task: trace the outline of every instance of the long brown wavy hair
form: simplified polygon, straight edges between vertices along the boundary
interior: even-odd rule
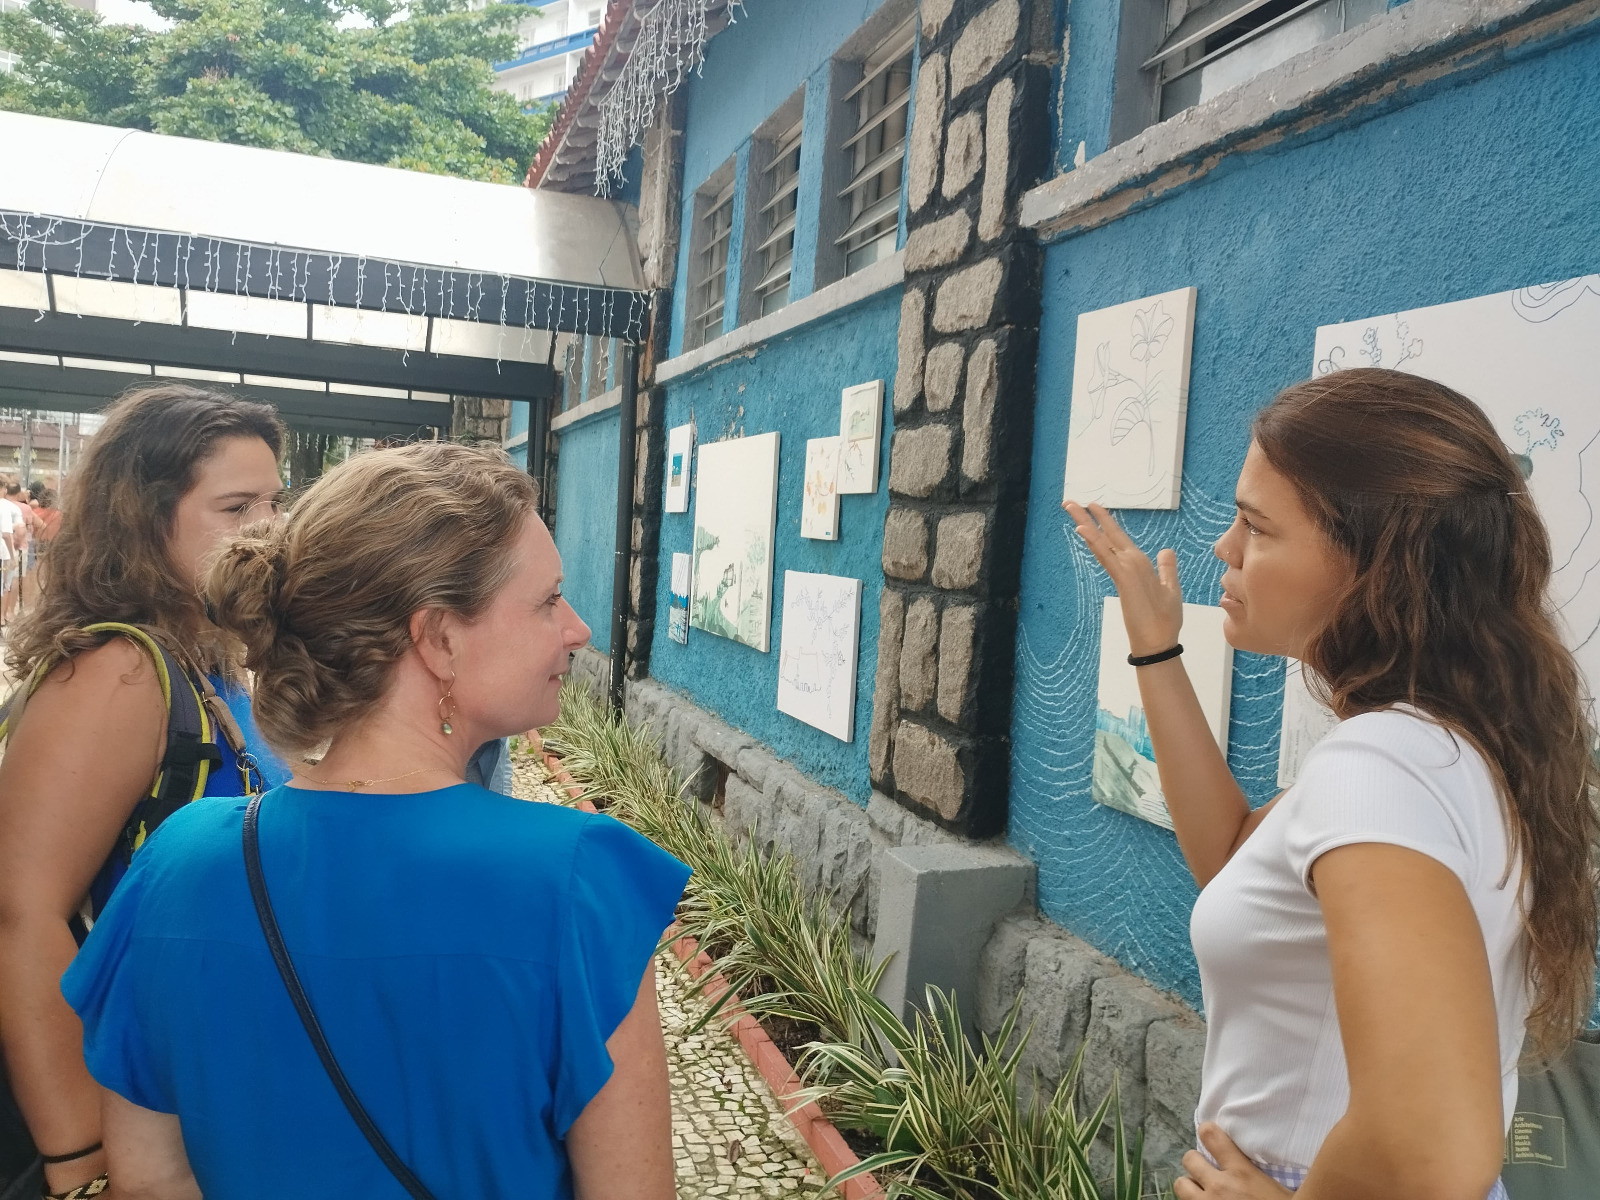
[[[1558,1053],[1585,1023],[1593,994],[1597,942],[1595,743],[1583,678],[1563,640],[1547,593],[1553,564],[1549,538],[1517,463],[1480,407],[1444,385],[1392,370],[1368,368],[1341,371],[1289,387],[1257,416],[1252,436],[1272,465],[1295,484],[1308,510],[1355,566],[1353,580],[1305,658],[1340,718],[1408,702],[1475,746],[1498,777],[1513,851],[1521,867],[1532,1005],[1527,1027],[1541,1056]]]
[[[183,578],[168,551],[176,504],[194,485],[199,464],[213,452],[220,439],[257,436],[279,455],[284,431],[272,407],[244,400],[227,393],[174,382],[129,389],[111,406],[68,485],[59,530],[51,545],[41,596],[17,622],[7,644],[7,661],[20,680],[49,653],[71,656],[105,639],[80,632],[84,624],[117,621],[147,626],[200,667],[211,671],[226,664],[226,639],[207,621],[195,580]]]

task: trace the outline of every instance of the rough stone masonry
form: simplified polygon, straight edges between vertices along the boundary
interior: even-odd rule
[[[908,228],[889,479],[890,506],[885,521],[879,647],[869,761],[874,788],[919,815],[966,837],[990,837],[1005,828],[1015,619],[1032,424],[1032,380],[1038,335],[1040,249],[1015,220],[1019,198],[1046,167],[1051,5],[1033,0],[954,0],[922,5],[922,34],[908,162]]]

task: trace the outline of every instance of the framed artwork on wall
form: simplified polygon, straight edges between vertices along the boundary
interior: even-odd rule
[[[691,423],[669,429],[666,462],[665,511],[671,513],[683,513],[688,512],[694,443],[694,427]]]
[[[845,742],[852,741],[860,628],[861,581],[854,578],[786,571],[776,708]]]
[[[671,592],[669,610],[668,635],[671,640],[686,645],[688,641],[689,617],[689,597],[692,559],[690,553],[674,553],[672,557],[671,574]]]
[[[877,490],[883,414],[884,385],[882,379],[842,389],[840,436],[842,440],[839,462],[838,489],[839,494],[874,494]]]
[[[744,644],[764,653],[769,649],[773,556],[776,521],[780,434],[776,432],[701,445],[697,451],[690,626]]]
[[[1137,682],[1136,669],[1127,663],[1130,647],[1118,598],[1108,597],[1104,600],[1092,784],[1093,800],[1171,830],[1173,826],[1162,793]],[[1184,662],[1213,736],[1226,756],[1233,652],[1222,633],[1224,612],[1220,607],[1184,604],[1181,641],[1184,647]]]
[[[1381,367],[1425,377],[1465,394],[1483,410],[1516,460],[1549,534],[1553,565],[1548,601],[1560,617],[1558,625],[1584,676],[1586,696],[1593,697],[1600,682],[1600,525],[1594,520],[1596,473],[1591,447],[1600,445],[1600,406],[1595,403],[1595,380],[1600,371],[1600,273],[1317,328],[1310,369],[1317,377],[1350,367]],[[1293,677],[1287,680],[1280,753],[1279,780],[1292,780],[1317,737],[1308,736],[1306,705],[1290,686],[1305,687]]]
[[[1196,291],[1189,287],[1083,314],[1078,317],[1063,499],[1128,509],[1177,509],[1179,503]]]
[[[807,440],[800,536],[811,539],[837,541],[839,536],[840,503],[838,496],[838,483],[842,437],[828,437]]]

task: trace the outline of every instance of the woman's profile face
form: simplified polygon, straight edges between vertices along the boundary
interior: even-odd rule
[[[512,572],[481,617],[451,634],[456,647],[454,700],[465,727],[481,730],[484,739],[523,732],[552,723],[559,713],[559,689],[569,666],[571,653],[587,643],[591,632],[561,594],[562,572],[560,556],[542,520],[530,515],[512,548]]]
[[[1222,577],[1225,638],[1235,648],[1258,653],[1302,657],[1309,644],[1325,626],[1353,571],[1347,556],[1335,548],[1303,504],[1295,486],[1269,462],[1257,444],[1251,443],[1236,488],[1237,515],[1233,524],[1215,544],[1214,553],[1228,566]]]
[[[276,457],[266,442],[254,436],[236,436],[217,440],[210,454],[198,463],[194,483],[176,504],[167,552],[183,578],[199,581],[207,561],[227,537],[235,536],[243,525],[272,516],[283,489]]]

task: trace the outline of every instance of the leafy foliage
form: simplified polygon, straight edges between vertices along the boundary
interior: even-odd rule
[[[1018,1070],[1029,1032],[1019,1029],[1020,997],[994,1036],[975,1048],[966,1036],[956,998],[930,988],[924,1010],[907,1026],[874,993],[886,963],[875,968],[850,946],[848,921],[823,898],[805,896],[789,857],[763,851],[753,839],[737,847],[688,800],[651,734],[619,721],[581,687],[570,683],[563,689],[561,716],[543,735],[592,802],[649,837],[694,869],[679,914],[679,927],[719,953],[717,965],[751,1013],[814,1024],[822,1037],[805,1048],[799,1067],[810,1084],[802,1098],[818,1100],[836,1124],[878,1137],[885,1148],[834,1179],[834,1184],[867,1171],[885,1175],[890,1196],[918,1200],[1136,1200],[1158,1195],[1142,1170],[1142,1133],[1129,1144],[1115,1088],[1087,1115],[1077,1112],[1082,1052],[1050,1101],[1025,1105],[1018,1102]],[[1090,1162],[1091,1146],[1110,1132],[1110,1176],[1098,1175]]]
[[[519,183],[553,116],[550,109],[526,115],[513,96],[492,90],[492,62],[515,56],[517,23],[531,10],[521,5],[493,3],[474,12],[466,0],[415,0],[404,7],[392,0],[151,0],[154,10],[175,24],[165,32],[109,23],[62,0],[33,0],[26,8],[0,15],[0,43],[20,56],[15,70],[0,75],[0,108],[210,140],[300,152],[495,182]]]

